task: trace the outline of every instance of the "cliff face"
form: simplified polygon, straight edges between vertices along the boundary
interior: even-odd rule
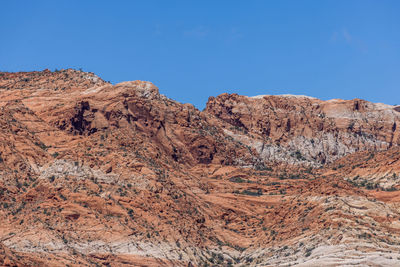
[[[224,94],[208,100],[206,109],[201,112],[189,104],[181,104],[160,94],[157,87],[150,82],[136,81],[113,85],[90,73],[72,70],[63,70],[55,72],[0,73],[0,218],[0,265],[54,265],[169,266],[245,265],[254,266],[297,264],[307,266],[318,266],[324,263],[393,265],[398,262],[396,244],[400,244],[398,201],[398,178],[400,173],[398,124],[400,113],[396,107],[359,100],[339,100],[323,101],[309,97],[277,96],[250,97]]]
[[[235,95],[223,94],[215,98],[211,96],[204,111],[213,115],[228,123],[236,129],[243,129],[244,133],[261,137],[262,141],[247,140],[248,145],[255,148],[262,158],[268,160],[288,161],[292,163],[296,161],[310,162],[318,164],[329,163],[350,153],[363,150],[384,150],[400,144],[399,129],[400,112],[393,106],[381,104],[376,104],[358,99],[346,101],[342,100],[323,101],[313,98],[301,96],[264,96],[250,97]],[[240,139],[241,135],[233,134],[227,130],[226,133]]]

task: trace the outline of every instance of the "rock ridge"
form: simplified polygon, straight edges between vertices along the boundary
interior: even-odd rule
[[[39,72],[0,73],[0,265],[11,266],[294,266],[348,265],[395,266],[399,263],[398,249],[400,244],[400,186],[399,107],[370,102],[358,99],[323,101],[312,97],[266,95],[255,97],[225,94],[210,98],[205,109],[200,111],[190,104],[182,104],[161,94],[156,86],[149,82],[135,81],[112,84],[102,80],[94,74],[75,70],[46,71]]]

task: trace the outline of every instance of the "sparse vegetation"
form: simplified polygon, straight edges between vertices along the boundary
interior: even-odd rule
[[[256,191],[244,190],[240,193],[242,194],[252,196],[261,196],[263,194],[261,189],[259,189]]]
[[[7,93],[16,99],[21,95],[27,98],[5,104],[0,111],[4,122],[1,154],[0,191],[0,204],[5,244],[13,244],[16,254],[9,259],[27,258],[20,251],[32,249],[32,258],[36,257],[34,249],[41,249],[40,259],[47,265],[46,257],[56,258],[62,265],[81,266],[131,264],[129,257],[122,257],[118,251],[134,251],[142,245],[143,257],[150,262],[156,250],[158,257],[155,264],[190,265],[192,260],[199,266],[252,266],[289,265],[292,259],[309,260],[319,258],[314,250],[320,244],[347,244],[350,250],[354,242],[374,244],[389,250],[400,244],[395,228],[400,216],[396,206],[397,193],[378,192],[398,190],[398,153],[394,139],[391,148],[386,150],[387,133],[394,123],[387,124],[382,116],[378,122],[369,115],[348,125],[348,119],[336,123],[334,117],[324,118],[320,101],[296,99],[302,105],[294,104],[287,98],[268,97],[261,101],[236,95],[223,95],[210,100],[206,113],[163,97],[142,97],[153,87],[139,81],[115,86],[92,87],[89,74],[67,74],[65,80],[84,79],[85,83],[81,89],[75,81],[73,87],[47,76],[22,76],[45,85],[31,101],[30,90]],[[63,255],[38,245],[30,233],[25,234],[25,228],[43,231],[43,237],[63,248]],[[87,251],[98,249],[99,240],[105,243],[100,245],[103,254],[87,255],[75,247],[87,245]],[[252,102],[264,112],[265,116],[253,111]],[[19,240],[33,245],[29,248],[18,247]],[[17,237],[10,240],[6,234],[12,228]],[[242,108],[252,116],[241,117]],[[381,146],[382,151],[373,151],[372,146]],[[378,174],[368,175],[370,166]],[[48,94],[53,102],[44,101]],[[63,69],[56,76],[64,77]],[[356,152],[343,158],[344,153]],[[359,253],[364,248],[357,246]]]
[[[228,180],[235,183],[244,183],[248,181],[246,180],[245,180],[240,177],[232,177]]]

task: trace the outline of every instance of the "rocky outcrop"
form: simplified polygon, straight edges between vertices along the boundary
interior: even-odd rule
[[[139,81],[125,82],[114,85],[103,81],[93,74],[73,70],[22,73],[0,73],[0,234],[0,265],[92,266],[97,265],[120,266],[283,266],[296,264],[300,266],[319,266],[323,264],[383,265],[392,266],[397,264],[400,225],[399,200],[399,113],[397,107],[358,100],[337,100],[325,101],[303,96],[265,96],[251,97],[224,94],[210,99],[205,110],[201,112],[189,104],[181,104],[160,94],[158,88],[150,82]]]
[[[400,120],[400,114],[392,105],[376,104],[358,99],[350,100],[337,100],[323,101],[313,98],[302,96],[267,96],[249,97],[232,94],[223,94],[217,97],[210,97],[206,107],[205,112],[219,118],[230,125],[230,129],[241,130],[245,134],[238,134],[227,131],[228,134],[235,138],[247,139],[246,143],[257,150],[263,160],[276,160],[293,162],[298,161],[317,163],[321,164],[328,163],[353,152],[364,150],[384,150],[400,144],[400,131],[397,126]],[[250,135],[259,136],[260,140],[249,139],[241,137]]]
[[[62,70],[53,72],[49,70],[29,72],[18,72],[16,73],[0,72],[0,90],[16,90],[20,89],[27,90],[33,90],[50,89],[55,91],[60,90],[66,90],[80,88],[89,88],[95,86],[101,86],[108,83],[104,81],[95,74],[71,69]]]

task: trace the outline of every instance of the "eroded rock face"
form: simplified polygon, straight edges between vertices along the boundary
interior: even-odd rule
[[[108,83],[104,81],[95,74],[71,69],[62,70],[53,72],[49,70],[29,72],[18,72],[16,73],[0,72],[0,89],[11,90],[17,89],[30,90],[52,89],[53,90],[66,90],[76,88],[89,88],[95,86],[101,86]]]
[[[381,265],[393,266],[397,264],[400,223],[400,214],[398,210],[400,166],[399,149],[399,110],[395,107],[358,100],[336,100],[326,101],[300,96],[266,96],[250,97],[224,94],[209,100],[206,110],[201,112],[189,104],[181,104],[160,94],[157,87],[150,82],[134,81],[112,85],[89,73],[71,70],[18,73],[0,73],[0,223],[0,265],[79,266],[83,265],[140,266],[242,266],[282,266],[297,264],[301,266],[319,266],[324,264]]]
[[[331,162],[350,153],[363,150],[384,150],[400,144],[399,130],[397,126],[400,120],[400,114],[392,106],[381,104],[376,104],[357,99],[347,101],[341,100],[322,101],[314,98],[299,96],[266,96],[250,97],[235,95],[223,94],[215,98],[211,96],[204,111],[213,115],[228,123],[231,127],[244,130],[246,136],[253,134],[261,137],[261,141],[255,142],[251,139],[246,142],[251,146],[256,148],[262,159],[271,160],[292,161],[289,155],[293,155],[298,159],[322,164]]]

